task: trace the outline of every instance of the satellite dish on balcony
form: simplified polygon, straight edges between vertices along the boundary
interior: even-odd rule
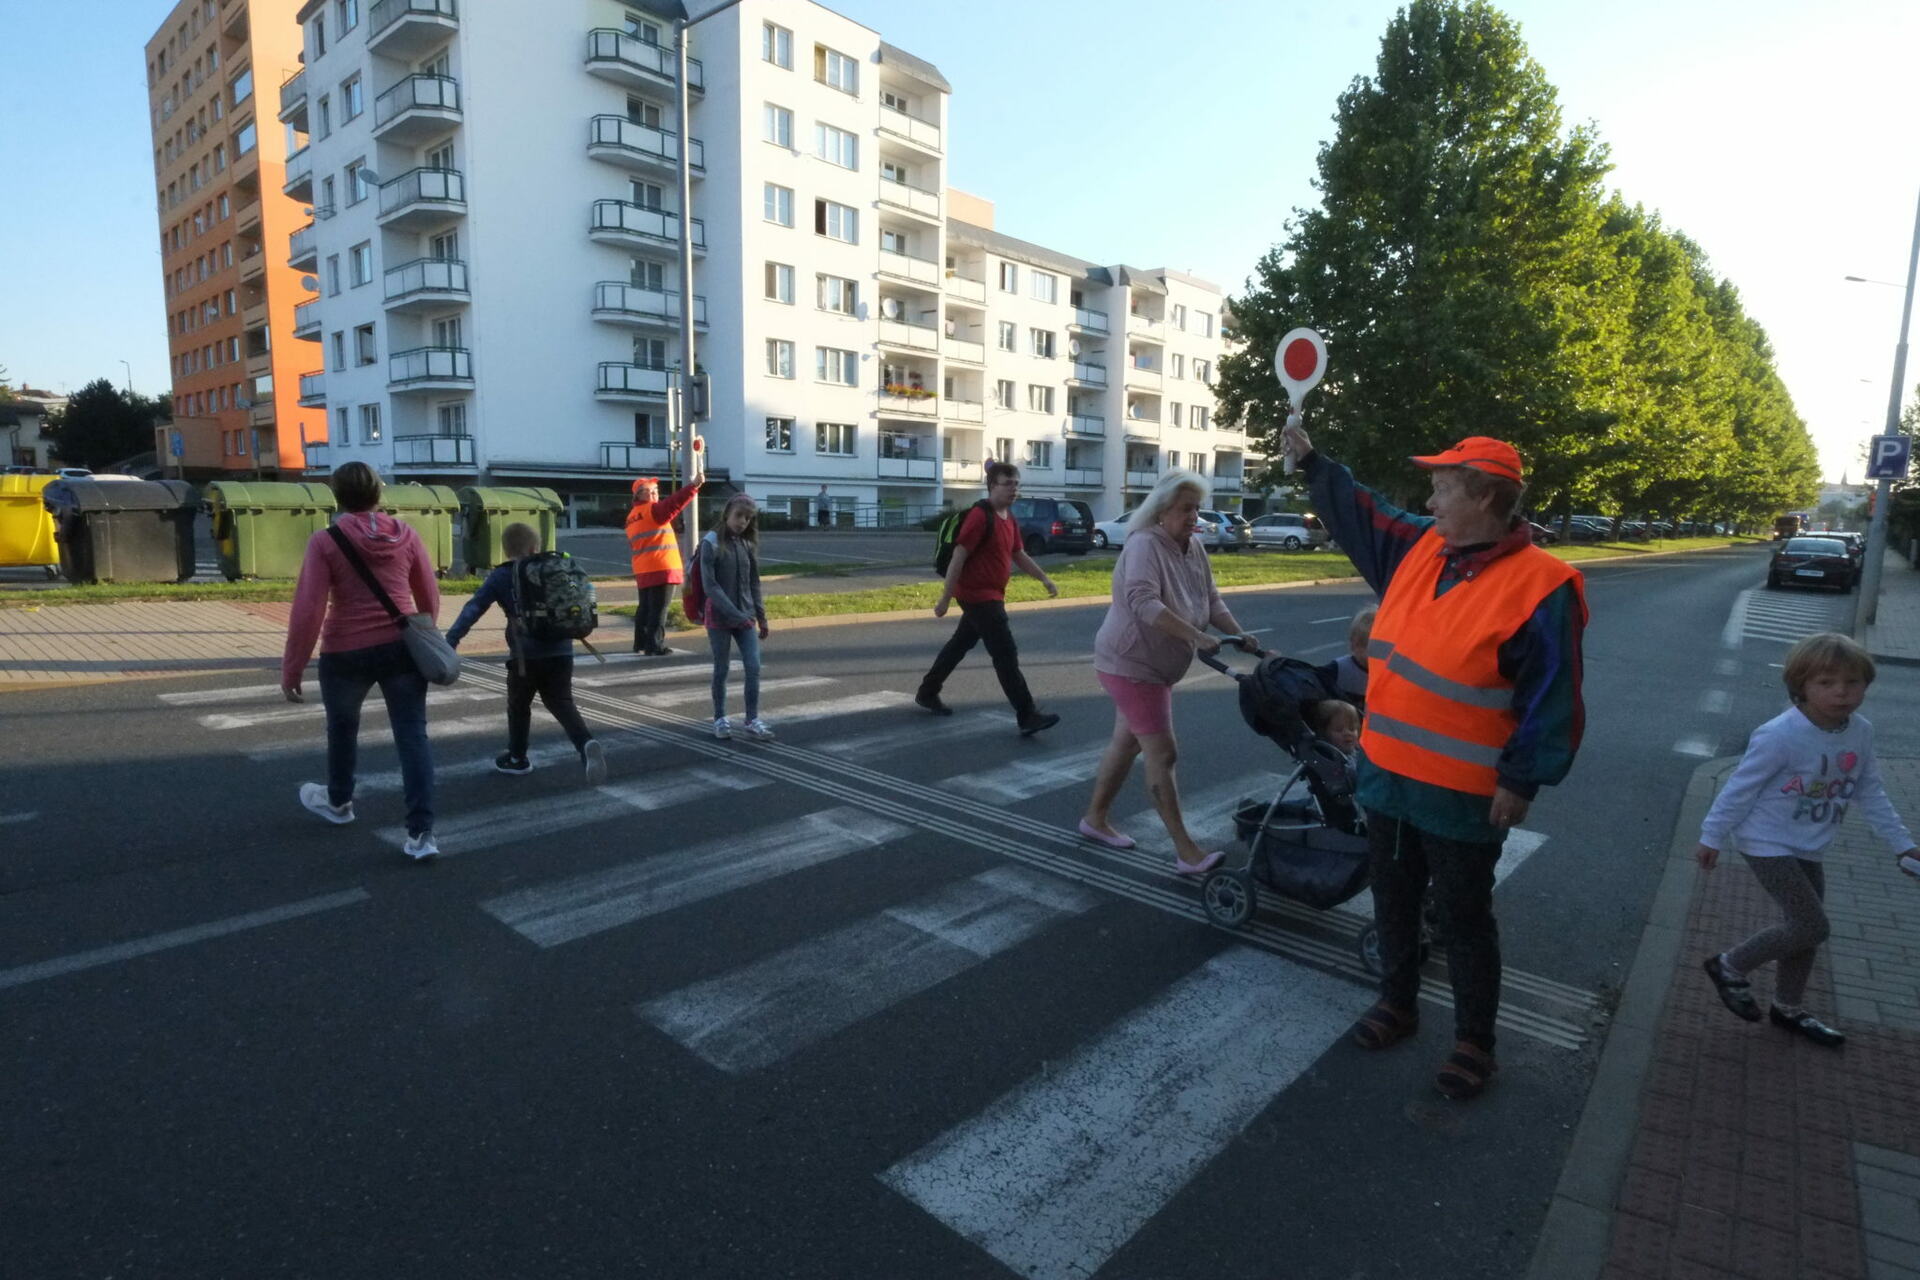
[[[378,186],[384,181],[377,172],[369,167],[362,165],[359,170],[360,175],[370,184]]]
[[[302,214],[311,218],[315,215],[315,209],[310,206],[302,207]]]
[[[902,313],[902,305],[899,299],[893,298],[887,298],[882,301],[881,311],[884,317],[891,320],[898,320]]]
[[[1069,355],[1077,358],[1081,353],[1082,349],[1080,341],[1076,338],[1071,338],[1068,344]]]
[[[309,274],[310,275],[302,275],[299,282],[302,288],[310,292],[318,292],[319,284],[317,278]]]

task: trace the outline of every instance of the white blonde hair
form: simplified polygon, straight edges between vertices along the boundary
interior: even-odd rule
[[[1210,492],[1206,479],[1195,472],[1182,468],[1174,468],[1163,474],[1142,504],[1130,514],[1126,527],[1128,535],[1141,531],[1158,522],[1167,509],[1185,492],[1191,491],[1197,495],[1200,505],[1204,506],[1209,498]]]

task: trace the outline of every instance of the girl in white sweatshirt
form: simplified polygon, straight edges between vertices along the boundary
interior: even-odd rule
[[[1851,639],[1833,632],[1806,637],[1789,652],[1783,677],[1795,706],[1754,730],[1744,755],[1705,818],[1695,858],[1708,871],[1731,842],[1785,913],[1783,922],[1761,931],[1729,951],[1706,958],[1703,965],[1726,1007],[1749,1022],[1761,1019],[1747,976],[1764,962],[1779,962],[1770,1021],[1824,1046],[1838,1047],[1846,1037],[1806,1012],[1800,1005],[1818,946],[1830,935],[1821,901],[1824,887],[1822,853],[1850,807],[1859,805],[1876,833],[1892,847],[1901,871],[1920,870],[1913,840],[1888,799],[1875,761],[1871,723],[1856,713],[1876,672],[1870,655]]]

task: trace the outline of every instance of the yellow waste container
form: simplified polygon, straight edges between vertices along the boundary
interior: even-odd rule
[[[50,474],[0,474],[0,567],[44,566],[50,578],[58,575],[59,554],[54,535],[54,520],[42,503],[42,491],[57,476]]]

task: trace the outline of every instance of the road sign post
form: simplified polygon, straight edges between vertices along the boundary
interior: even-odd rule
[[[1274,362],[1276,377],[1288,393],[1291,406],[1289,425],[1301,416],[1301,408],[1304,396],[1322,380],[1326,366],[1326,346],[1323,337],[1312,328],[1300,327],[1290,331],[1281,338],[1276,348]],[[1283,447],[1283,473],[1292,474],[1295,462]]]
[[[1868,465],[1865,478],[1872,480],[1905,478],[1909,470],[1912,438],[1905,435],[1879,435],[1870,438]]]

